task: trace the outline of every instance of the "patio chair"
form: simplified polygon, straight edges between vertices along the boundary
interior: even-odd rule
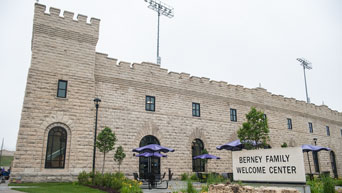
[[[135,180],[143,183],[146,181],[144,179],[140,179],[138,175],[138,173],[133,173],[134,179]]]

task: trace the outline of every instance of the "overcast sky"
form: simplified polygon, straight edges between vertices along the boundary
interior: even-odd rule
[[[260,82],[262,87],[273,93],[295,98],[299,100],[306,100],[304,83],[303,70],[296,58],[303,57],[312,62],[313,69],[307,72],[308,93],[312,103],[319,105],[323,103],[334,110],[342,111],[342,0],[336,0],[185,0],[163,0],[175,8],[175,18],[161,17],[160,48],[160,54],[162,58],[162,67],[175,72],[185,72],[195,76],[204,77],[250,88],[258,87]],[[99,42],[97,46],[97,52],[107,53],[111,57],[123,61],[139,63],[144,61],[149,62],[156,62],[157,13],[148,8],[145,0],[99,0],[95,1],[85,0],[39,0],[41,4],[101,19]],[[31,43],[34,0],[0,0],[0,19],[1,23],[0,38],[0,88],[1,92],[0,99],[1,103],[0,107],[0,139],[5,138],[5,149],[15,150],[15,148],[28,71],[31,59]]]

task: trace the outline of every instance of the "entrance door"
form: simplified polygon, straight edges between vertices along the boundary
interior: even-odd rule
[[[335,154],[332,150],[330,153],[330,156],[332,169],[334,176],[334,178],[338,178],[338,176],[336,164]]]
[[[204,149],[204,145],[201,139],[195,139],[192,143],[192,157],[194,157],[202,154],[202,152]],[[205,161],[201,159],[195,159],[197,160],[192,160],[193,172],[205,172]]]
[[[140,157],[139,160],[139,174],[141,179],[146,179],[148,176],[149,160],[151,163],[151,173],[154,174],[160,174],[160,158],[156,157],[147,158],[143,157]],[[139,147],[142,147],[151,144],[156,144],[160,145],[160,144],[157,138],[151,135],[149,135],[144,137],[143,137],[140,143]]]

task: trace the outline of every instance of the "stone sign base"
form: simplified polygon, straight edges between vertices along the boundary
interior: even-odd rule
[[[271,187],[261,187],[243,186],[236,184],[230,184],[226,185],[222,184],[217,184],[219,185],[210,185],[209,188],[209,192],[212,193],[300,193],[299,191],[293,188],[289,188]]]

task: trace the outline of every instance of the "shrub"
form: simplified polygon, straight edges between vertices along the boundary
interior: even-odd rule
[[[195,174],[197,173],[195,173],[191,175],[190,179],[194,181],[198,181],[199,179],[197,175]]]
[[[189,179],[187,182],[187,188],[186,192],[189,193],[197,193],[196,189],[194,188],[191,181]]]
[[[91,183],[90,179],[89,181],[90,175],[91,174],[89,174],[84,171],[82,171],[78,176],[78,183],[82,185],[87,185]]]
[[[92,184],[92,178],[90,177],[94,177],[94,183],[93,185],[98,188],[107,188],[111,189],[116,192],[131,193],[142,193],[142,191],[140,187],[141,183],[137,182],[138,181],[131,180],[125,177],[124,174],[120,173],[112,173],[114,174],[108,173],[102,174],[98,172],[94,175],[90,172],[91,173],[87,173],[83,171],[78,176],[78,183],[82,185],[88,185]]]
[[[312,180],[307,181],[307,184],[310,185],[311,193],[322,193],[323,191],[323,185],[321,181],[316,178],[315,178]]]
[[[208,192],[209,187],[208,183],[207,185],[202,185],[201,190],[201,192]]]
[[[182,175],[181,173],[181,180],[184,181],[188,180],[189,177],[187,173],[183,173]]]
[[[209,174],[207,179],[207,183],[208,185],[212,184],[216,184],[225,182],[226,181],[222,176],[215,174]]]
[[[122,188],[120,190],[121,193],[142,193],[142,191],[140,187],[141,183],[136,182],[138,181],[134,181],[127,179],[126,179],[124,183],[123,181]]]
[[[112,189],[119,190],[122,188],[123,181],[121,179],[114,177],[111,179],[111,186],[110,186]]]
[[[335,181],[335,185],[338,186],[342,186],[342,179],[336,179]]]
[[[326,193],[335,193],[335,185],[333,179],[332,180],[330,176],[322,176],[323,188],[323,192]]]

